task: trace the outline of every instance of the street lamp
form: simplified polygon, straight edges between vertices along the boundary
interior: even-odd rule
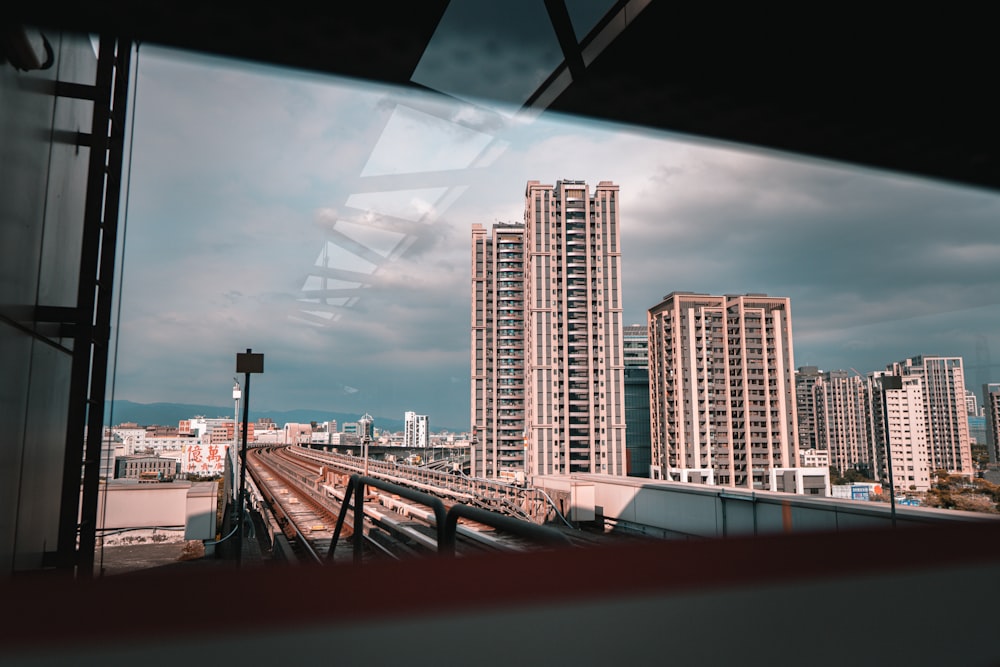
[[[901,376],[881,376],[880,381],[882,400],[884,440],[889,483],[891,527],[896,529],[896,507],[894,483],[894,475],[891,451],[891,438],[889,426],[888,391],[893,390],[901,390],[903,386]]]
[[[241,466],[239,489],[238,515],[237,566],[241,566],[242,558],[242,547],[244,534],[245,516],[245,500],[246,453],[248,428],[248,412],[250,389],[250,375],[256,373],[263,373],[264,367],[264,355],[260,353],[252,353],[251,348],[247,348],[246,353],[236,353],[236,373],[244,373],[243,422],[242,442],[240,454]]]
[[[229,455],[229,460],[233,465],[232,478],[232,495],[234,503],[238,498],[238,491],[235,477],[237,465],[236,465],[239,448],[239,412],[240,402],[242,395],[241,388],[238,379],[234,377],[233,397],[234,401],[234,427],[231,448]]]

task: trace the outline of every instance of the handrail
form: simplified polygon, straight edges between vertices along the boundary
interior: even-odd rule
[[[375,478],[357,475],[352,475],[349,479],[334,532],[327,555],[327,560],[332,560],[349,505],[348,500],[353,491],[355,497],[353,505],[354,515],[353,561],[360,564],[362,558],[364,509],[364,490],[366,486],[371,486],[400,496],[429,507],[434,511],[436,521],[438,553],[444,552],[447,541],[444,531],[446,513],[442,501],[434,496]]]
[[[358,475],[350,475],[326,559],[332,561],[348,509],[354,507],[353,563],[361,564],[363,551],[364,495],[366,486],[371,486],[400,496],[429,507],[434,511],[437,535],[438,554],[454,556],[458,518],[466,518],[526,538],[547,547],[571,546],[570,540],[563,534],[556,530],[494,512],[462,504],[455,504],[446,513],[441,500],[431,495],[379,479]],[[353,504],[349,502],[352,492],[354,496]]]
[[[457,522],[459,517],[469,519],[532,540],[545,546],[554,547],[572,546],[570,540],[563,534],[557,530],[486,510],[456,503],[448,512],[445,521],[445,536],[449,556],[454,554],[455,536],[457,529]]]

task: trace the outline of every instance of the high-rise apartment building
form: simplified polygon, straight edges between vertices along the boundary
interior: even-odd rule
[[[869,437],[872,444],[874,473],[883,482],[889,482],[890,459],[893,486],[897,492],[912,490],[925,491],[930,488],[931,472],[929,449],[930,429],[926,414],[923,379],[917,375],[895,376],[887,371],[870,373],[866,380],[868,402],[866,410],[870,423]]]
[[[822,370],[815,366],[802,366],[796,371],[795,378],[799,447],[801,451],[818,450],[817,414],[816,385],[821,379]]]
[[[627,367],[649,368],[649,359],[648,326],[634,324],[623,326],[623,363]]]
[[[501,472],[524,470],[526,434],[524,415],[524,364],[525,352],[524,329],[524,224],[499,223],[493,226],[491,238],[481,224],[474,224],[472,234],[472,289],[471,412],[473,439],[470,448],[470,463],[473,477],[499,477]]]
[[[627,475],[648,478],[651,455],[649,385],[648,356],[648,328],[644,325],[626,325],[623,329],[624,346],[623,350],[626,430],[626,451]]]
[[[526,185],[524,225],[494,225],[492,239],[481,225],[473,226],[472,293],[472,419],[476,437],[472,447],[472,474],[498,477],[503,470],[526,470],[529,475],[586,472],[625,475],[625,421],[622,343],[618,185],[602,180],[591,193],[586,182],[563,180],[553,186],[530,180]]]
[[[796,376],[796,396],[798,415],[800,449],[812,449],[828,452],[830,466],[837,469],[841,474],[850,469],[858,470],[868,475],[872,474],[872,455],[869,434],[866,400],[867,385],[864,378],[843,370],[824,372],[813,366],[799,367]]]
[[[967,415],[972,416],[979,416],[979,411],[978,398],[972,390],[965,389],[965,398]]]
[[[404,413],[404,430],[403,447],[427,447],[429,444],[429,421],[427,415],[419,415],[412,411],[408,411]]]
[[[985,433],[989,454],[990,463],[995,464],[1000,462],[1000,383],[987,383],[982,385],[982,394],[985,417]]]
[[[799,463],[790,299],[759,294],[717,296],[674,291],[648,311],[652,455],[652,476],[662,479],[699,482],[753,489],[770,489],[772,472],[780,471],[781,478]]]
[[[890,374],[905,377],[918,377],[922,379],[923,399],[926,416],[929,452],[928,460],[932,471],[942,469],[952,473],[970,476],[974,474],[967,417],[966,394],[963,361],[962,357],[917,356],[886,366]]]

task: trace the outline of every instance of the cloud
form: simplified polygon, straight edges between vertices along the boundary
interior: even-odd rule
[[[866,370],[918,353],[963,354],[972,368],[978,351],[1000,348],[1000,274],[994,269],[1000,245],[1000,196],[894,175],[547,114],[528,124],[464,102],[276,70],[143,47],[126,254],[117,393],[132,400],[227,404],[235,353],[248,347],[265,352],[267,373],[254,380],[254,403],[266,409],[319,408],[397,417],[408,408],[430,415],[434,424],[462,429],[469,420],[469,252],[472,224],[521,220],[526,180],[611,180],[621,186],[624,322],[645,322],[645,311],[669,291],[762,292],[791,297],[798,364]],[[399,130],[380,146],[383,175],[361,176],[399,104],[407,105],[399,128],[467,138],[478,151],[489,134],[500,148],[488,167],[442,172],[454,156],[466,163],[475,150],[450,157],[424,138]],[[316,277],[315,261],[328,242],[359,257],[371,271],[362,281],[342,276]],[[313,308],[334,315],[330,324],[315,327],[302,322],[304,289],[351,289],[363,283],[362,295]]]

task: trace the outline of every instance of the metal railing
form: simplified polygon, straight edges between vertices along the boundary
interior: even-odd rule
[[[466,518],[518,536],[545,547],[567,547],[572,545],[568,537],[556,530],[487,510],[462,504],[455,504],[446,513],[441,500],[428,494],[375,478],[353,474],[349,479],[326,559],[332,560],[348,510],[353,508],[354,513],[353,528],[353,562],[361,564],[363,553],[364,510],[365,488],[369,486],[395,494],[430,508],[434,511],[437,537],[437,550],[439,555],[454,556],[458,518]],[[353,493],[353,504],[349,502]]]
[[[364,504],[365,486],[371,486],[398,495],[431,508],[435,515],[437,535],[438,552],[442,553],[447,542],[445,535],[446,514],[442,501],[434,496],[375,478],[356,475],[352,475],[349,479],[327,555],[327,560],[332,560],[347,512],[350,506],[349,501],[353,492],[354,498],[353,507],[354,511],[353,534],[353,562],[361,563],[363,552],[364,512]]]

